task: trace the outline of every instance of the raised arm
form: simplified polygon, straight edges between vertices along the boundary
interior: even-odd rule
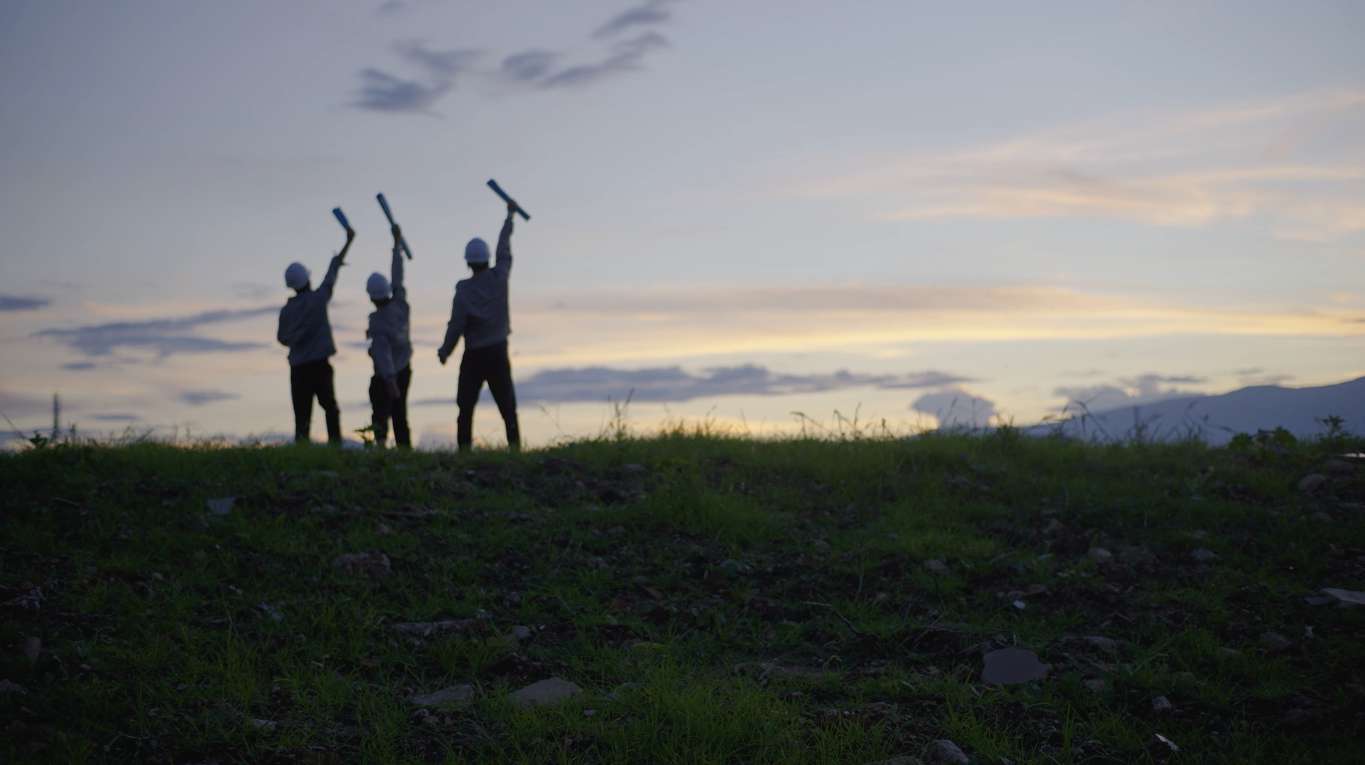
[[[330,298],[341,266],[344,265],[344,260],[355,238],[355,231],[347,227],[346,234],[346,241],[340,253],[333,257],[319,290]]]
[[[394,299],[404,299],[404,271],[402,245],[402,232],[398,225],[394,224],[391,228],[393,236],[393,243],[391,269],[391,284]]]
[[[506,218],[500,233],[496,251],[496,261],[493,268],[505,276],[510,272],[513,259],[510,244],[510,239],[513,232],[513,226],[514,214],[517,208],[514,204],[509,203]]]
[[[438,352],[438,358],[441,364],[444,365],[458,343],[464,331],[467,320],[467,313],[457,289],[452,306],[452,311],[443,343]]]

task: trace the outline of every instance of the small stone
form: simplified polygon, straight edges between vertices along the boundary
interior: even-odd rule
[[[1365,605],[1365,592],[1348,590],[1336,588],[1323,588],[1321,591],[1327,596],[1339,603],[1344,605],[1357,606]]]
[[[1190,558],[1199,563],[1209,563],[1217,559],[1218,555],[1209,549],[1200,547],[1194,550],[1190,553]]]
[[[376,533],[382,536],[388,536],[394,533],[392,528],[387,523],[381,522],[376,525]]]
[[[1278,652],[1286,650],[1292,646],[1292,642],[1287,638],[1279,633],[1271,631],[1263,633],[1259,639],[1260,645],[1267,650],[1271,652]]]
[[[442,689],[428,694],[411,696],[409,702],[420,707],[432,707],[455,703],[465,703],[470,701],[475,697],[476,691],[473,685],[461,684]]]
[[[950,571],[948,567],[944,561],[940,559],[931,559],[924,561],[923,566],[926,570],[936,575],[947,575]]]
[[[352,574],[361,574],[376,578],[385,576],[391,572],[391,563],[387,555],[381,552],[373,551],[368,551],[359,553],[343,554],[333,560],[333,566]]]
[[[555,704],[583,694],[582,688],[573,683],[558,677],[553,677],[524,687],[508,696],[513,704],[520,707],[526,707]]]
[[[25,639],[24,646],[24,653],[30,662],[36,662],[41,654],[43,645],[41,638],[34,636],[30,636]]]
[[[828,553],[831,548],[830,544],[826,541],[822,539],[819,539],[814,542],[812,546],[817,553]]]
[[[533,635],[532,629],[524,625],[518,625],[513,627],[510,633],[513,638],[519,642],[523,642],[529,640]]]
[[[932,742],[928,748],[926,755],[929,762],[938,765],[970,765],[970,760],[956,743],[947,739],[940,739]]]
[[[1102,636],[1086,636],[1081,639],[1087,644],[1106,653],[1117,653],[1119,648],[1118,642],[1114,639]]]
[[[1108,684],[1106,680],[1102,678],[1091,678],[1082,681],[1086,688],[1095,693],[1102,693],[1106,691],[1108,687]]]
[[[1066,526],[1055,518],[1051,518],[1043,528],[1043,534],[1051,536],[1065,530]]]
[[[583,709],[583,716],[586,718],[590,718],[596,716],[598,710],[594,709]]]
[[[1304,476],[1298,483],[1297,487],[1300,492],[1306,494],[1314,494],[1324,488],[1328,481],[1327,477],[1319,473],[1315,473]]]
[[[1012,602],[1012,607],[1016,609],[1021,611],[1026,609],[1026,604],[1023,600],[1017,599]]]
[[[252,719],[250,722],[252,728],[264,732],[273,732],[278,727],[278,723],[276,721],[265,719]]]
[[[390,629],[401,634],[419,638],[427,638],[439,635],[468,632],[482,626],[482,620],[478,618],[470,618],[468,619],[452,619],[429,622],[413,622],[397,623],[390,625]]]
[[[228,496],[230,497],[215,498],[206,500],[206,506],[209,513],[218,516],[226,516],[231,512],[235,504],[236,497]]]
[[[1112,561],[1114,555],[1108,549],[1101,547],[1093,547],[1088,551],[1087,555],[1090,559],[1098,564],[1106,564]]]
[[[1151,704],[1153,712],[1160,714],[1168,713],[1173,711],[1173,706],[1167,697],[1163,696],[1157,696],[1151,699]]]
[[[1003,648],[986,653],[984,657],[984,665],[981,675],[981,682],[989,684],[1009,685],[1025,683],[1046,678],[1049,672],[1049,666],[1040,662],[1036,654],[1031,651],[1015,648]]]
[[[1349,461],[1341,459],[1335,458],[1324,463],[1323,470],[1330,474],[1338,476],[1350,476],[1354,474],[1356,470],[1356,466]]]
[[[265,602],[260,602],[257,607],[261,612],[274,622],[278,623],[283,621],[284,617],[281,611],[273,605]]]

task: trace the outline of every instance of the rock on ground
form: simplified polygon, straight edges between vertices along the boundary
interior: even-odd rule
[[[387,555],[381,552],[373,551],[367,551],[358,553],[344,554],[334,559],[333,565],[349,573],[366,575],[372,577],[383,577],[391,572],[391,564]]]
[[[224,497],[222,498],[215,498],[206,500],[206,506],[208,511],[213,515],[224,516],[229,514],[233,509],[236,499],[235,497]]]
[[[414,705],[424,707],[432,707],[450,703],[464,703],[472,700],[476,694],[475,687],[466,683],[445,688],[428,694],[411,696],[409,700]]]
[[[1337,588],[1323,588],[1322,592],[1336,601],[1341,604],[1358,606],[1365,605],[1365,592],[1348,590]]]
[[[922,564],[924,568],[931,573],[938,575],[945,575],[949,573],[949,568],[943,560],[939,559],[929,559]]]
[[[1319,491],[1327,484],[1328,480],[1326,476],[1319,473],[1314,473],[1305,476],[1299,481],[1297,487],[1300,492],[1307,494],[1313,494]]]
[[[574,683],[558,677],[552,677],[532,684],[513,692],[509,697],[513,704],[520,707],[525,707],[556,704],[582,694],[582,689]]]
[[[1046,678],[1049,671],[1049,666],[1040,662],[1036,654],[1031,651],[1015,648],[1005,648],[988,652],[984,657],[984,665],[981,675],[981,681],[988,684],[1008,685],[1025,683]]]
[[[1275,632],[1265,632],[1260,637],[1260,643],[1262,647],[1272,652],[1276,652],[1285,650],[1292,646],[1292,642],[1287,638],[1279,633]]]
[[[1094,547],[1089,550],[1087,554],[1090,559],[1097,563],[1102,564],[1111,562],[1113,558],[1112,552],[1105,548],[1101,547]]]
[[[397,623],[390,625],[390,629],[401,634],[421,638],[426,638],[439,635],[468,632],[482,625],[481,621],[475,617],[466,619],[453,619],[428,622],[409,622]]]
[[[1190,557],[1195,561],[1201,563],[1210,563],[1218,558],[1217,554],[1206,548],[1197,548],[1190,553]]]
[[[970,760],[957,744],[947,739],[939,739],[931,743],[926,753],[929,762],[941,765],[970,765]]]
[[[1163,696],[1157,696],[1151,699],[1151,706],[1153,711],[1157,713],[1167,713],[1173,711],[1173,706],[1167,697]]]

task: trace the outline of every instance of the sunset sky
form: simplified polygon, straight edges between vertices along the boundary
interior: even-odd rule
[[[1033,423],[1078,398],[1094,409],[1255,384],[1316,385],[1365,376],[1365,3],[1352,2],[952,3],[802,0],[582,0],[124,1],[7,0],[0,10],[0,407],[20,431],[47,424],[52,393],[62,394],[66,420],[87,431],[268,435],[292,431],[286,352],[274,339],[286,264],[301,259],[319,277],[344,238],[329,210],[341,205],[359,232],[331,306],[343,427],[368,423],[365,276],[387,268],[389,237],[373,194],[386,192],[411,243],[415,440],[437,446],[453,438],[456,367],[435,361],[468,237],[494,238],[503,210],[483,182],[495,177],[533,213],[514,235],[512,356],[529,444],[595,433],[632,390],[631,420],[644,430],[677,417],[766,433],[795,426],[797,411],[830,428],[840,414],[907,432],[946,420]],[[497,444],[502,429],[490,401],[476,418],[476,434]]]

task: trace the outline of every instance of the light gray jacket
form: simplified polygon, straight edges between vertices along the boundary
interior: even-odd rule
[[[329,358],[336,353],[327,309],[342,261],[342,254],[333,257],[322,283],[316,288],[300,293],[289,299],[280,312],[277,336],[278,341],[289,348],[288,360],[292,367]]]
[[[449,356],[463,335],[467,351],[490,346],[506,341],[511,332],[508,293],[508,283],[513,260],[509,241],[513,230],[513,222],[510,215],[502,226],[496,251],[495,264],[490,268],[457,283],[451,314],[444,340],[439,353],[442,358]]]
[[[392,252],[391,281],[392,297],[387,303],[370,314],[367,335],[371,342],[369,352],[373,360],[375,375],[387,379],[393,379],[402,370],[411,364],[412,348],[410,337],[410,308],[406,298],[401,245],[395,245]]]

